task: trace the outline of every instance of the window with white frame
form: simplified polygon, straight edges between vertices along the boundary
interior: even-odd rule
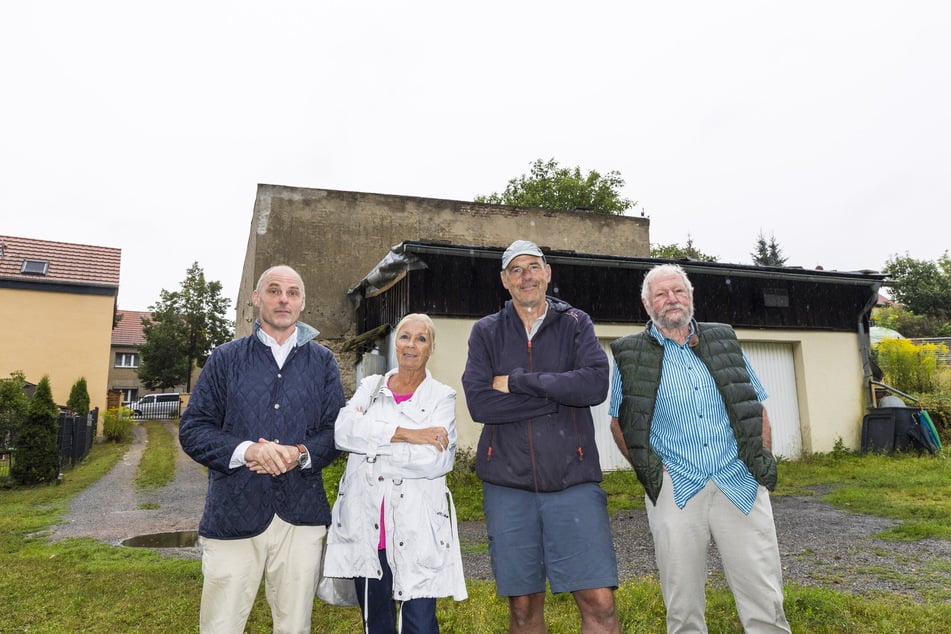
[[[122,404],[125,406],[135,401],[137,397],[138,388],[116,388],[121,392],[122,396]]]
[[[139,357],[138,353],[126,352],[117,352],[116,354],[115,367],[126,368],[137,368],[139,365]]]

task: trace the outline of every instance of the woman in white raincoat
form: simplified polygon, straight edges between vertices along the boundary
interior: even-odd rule
[[[425,314],[409,314],[395,328],[395,348],[398,367],[384,375],[367,376],[335,422],[336,447],[350,453],[332,515],[323,572],[328,577],[354,577],[366,633],[372,634],[411,633],[437,634],[436,597],[453,596],[457,601],[467,598],[454,506],[446,482],[446,474],[452,470],[457,439],[455,425],[455,390],[433,379],[425,366],[435,346],[434,322]]]

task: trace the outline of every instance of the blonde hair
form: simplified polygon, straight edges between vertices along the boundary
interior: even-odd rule
[[[428,315],[421,313],[412,313],[406,315],[399,321],[393,331],[398,334],[405,324],[412,321],[418,321],[424,324],[428,332],[430,344],[430,353],[435,352],[436,343],[435,340],[436,336],[435,327],[433,321]]]

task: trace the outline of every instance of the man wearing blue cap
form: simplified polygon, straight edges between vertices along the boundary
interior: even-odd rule
[[[471,418],[484,424],[477,450],[476,471],[484,483],[483,496],[491,558],[498,594],[509,598],[509,632],[527,633],[546,632],[544,605],[547,579],[553,593],[571,592],[582,615],[582,633],[620,634],[613,593],[618,584],[617,567],[604,491],[599,484],[602,478],[590,407],[603,402],[608,392],[608,358],[597,339],[589,315],[546,293],[552,272],[541,249],[531,241],[517,240],[503,253],[501,281],[512,297],[499,312],[480,319],[470,332],[468,358],[462,381]]]

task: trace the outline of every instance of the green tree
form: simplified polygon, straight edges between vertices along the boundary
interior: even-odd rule
[[[933,317],[946,325],[951,316],[951,260],[947,251],[936,262],[914,259],[908,256],[894,256],[887,261],[882,271],[888,276],[887,284],[891,290],[893,298],[914,314]]]
[[[783,257],[782,249],[776,240],[774,235],[770,233],[770,238],[768,242],[761,230],[758,236],[755,250],[751,254],[753,264],[759,266],[771,266],[780,267],[784,266],[788,258]]]
[[[186,384],[186,391],[190,391],[193,366],[202,367],[215,347],[233,338],[233,324],[224,317],[230,305],[230,299],[221,296],[222,284],[217,281],[207,281],[201,267],[195,262],[189,267],[178,291],[161,290],[160,301],[150,307],[151,318],[143,318],[143,334],[146,342],[139,348],[141,360],[137,373],[143,384],[150,389],[168,389],[180,384]]]
[[[656,244],[651,245],[650,256],[654,258],[671,259],[686,259],[704,262],[717,262],[717,256],[708,255],[701,252],[694,246],[692,237],[688,234],[686,245],[682,246],[673,243],[668,245]]]
[[[871,324],[895,330],[907,338],[917,338],[951,336],[951,322],[924,315],[917,315],[901,305],[896,304],[875,309],[871,316]]]
[[[65,406],[77,414],[77,415],[84,416],[89,412],[90,400],[86,378],[81,376],[74,384],[71,389],[69,397]]]
[[[189,373],[187,354],[183,354],[185,344],[179,324],[180,316],[176,306],[164,306],[159,310],[153,310],[158,306],[153,306],[152,317],[142,317],[144,343],[139,347],[140,359],[137,375],[144,386],[150,389],[169,389],[186,382]]]
[[[48,376],[44,376],[37,385],[29,405],[27,417],[17,435],[16,453],[11,470],[11,476],[18,484],[25,485],[56,482],[59,474],[59,454],[57,442],[57,427],[58,409],[53,399]]]
[[[15,435],[24,423],[29,408],[29,400],[24,390],[25,382],[25,376],[22,371],[13,371],[8,379],[0,380],[0,450],[15,446]]]
[[[563,210],[583,210],[601,214],[621,215],[636,204],[620,195],[620,190],[626,183],[618,171],[611,171],[602,176],[599,172],[592,170],[584,176],[579,167],[563,168],[553,159],[546,162],[539,158],[531,166],[531,175],[510,179],[504,192],[475,197],[475,202]]]

